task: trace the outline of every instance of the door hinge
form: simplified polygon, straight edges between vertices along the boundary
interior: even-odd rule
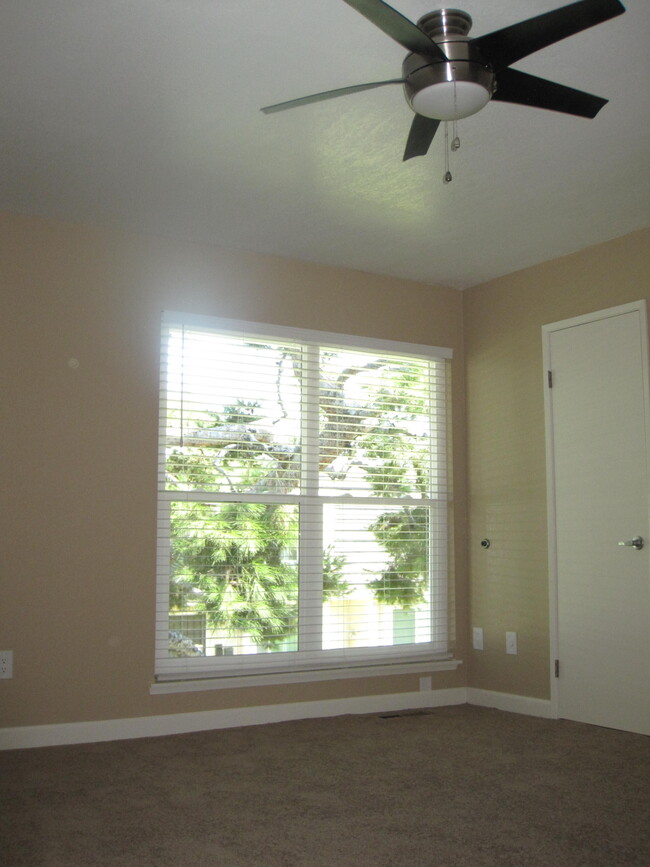
[[[557,659],[556,659],[554,664],[554,668],[555,678],[559,678],[560,664],[559,660]]]
[[[551,388],[553,387],[553,375],[551,370],[548,370],[547,373],[548,387]]]

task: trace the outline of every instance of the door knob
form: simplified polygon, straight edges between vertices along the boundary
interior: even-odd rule
[[[644,539],[639,536],[635,536],[633,539],[625,541],[619,541],[618,546],[633,547],[637,550],[641,550],[644,546]]]

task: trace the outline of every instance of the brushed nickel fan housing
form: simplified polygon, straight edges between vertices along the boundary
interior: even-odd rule
[[[471,15],[461,10],[444,8],[427,14],[420,18],[416,24],[443,50],[447,60],[442,61],[416,53],[407,54],[402,67],[406,99],[413,110],[420,115],[441,120],[454,120],[469,116],[481,110],[489,101],[495,91],[495,75],[489,64],[485,63],[468,37],[472,24]]]
[[[554,43],[623,14],[626,10],[620,0],[579,0],[475,38],[467,37],[473,21],[465,11],[452,8],[443,8],[424,15],[416,24],[391,7],[385,0],[343,0],[409,52],[402,66],[402,77],[353,85],[313,94],[262,107],[264,113],[274,113],[381,87],[398,85],[404,88],[407,102],[414,112],[403,157],[405,161],[427,153],[441,121],[456,120],[478,112],[491,100],[559,112],[583,118],[594,118],[607,102],[604,98],[525,73],[513,67],[516,62]]]

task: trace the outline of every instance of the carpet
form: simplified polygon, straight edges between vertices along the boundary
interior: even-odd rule
[[[539,865],[547,866],[650,865],[650,738],[566,721],[546,720],[465,705],[395,714],[354,715],[126,741],[20,750],[0,754],[0,863],[6,867],[113,865],[263,867],[350,867],[410,865]]]

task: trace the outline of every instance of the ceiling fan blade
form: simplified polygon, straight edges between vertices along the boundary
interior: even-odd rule
[[[413,120],[410,130],[403,158],[403,161],[419,156],[426,155],[440,123],[439,120],[426,117],[416,114]]]
[[[261,111],[267,114],[302,106],[342,96],[380,87],[391,84],[404,84],[403,79],[392,79],[388,80],[350,86],[345,87],[318,93],[287,101],[263,107]]]
[[[390,37],[408,50],[412,52],[429,56],[440,61],[446,61],[447,57],[439,46],[416,25],[382,0],[343,0],[350,6],[355,9]]]
[[[491,99],[494,100],[526,105],[556,111],[592,119],[609,100],[512,69],[505,69],[497,74],[497,88]]]
[[[497,70],[501,69],[545,47],[625,12],[625,7],[617,0],[579,0],[579,1],[472,40],[473,46],[478,47],[483,58]]]

